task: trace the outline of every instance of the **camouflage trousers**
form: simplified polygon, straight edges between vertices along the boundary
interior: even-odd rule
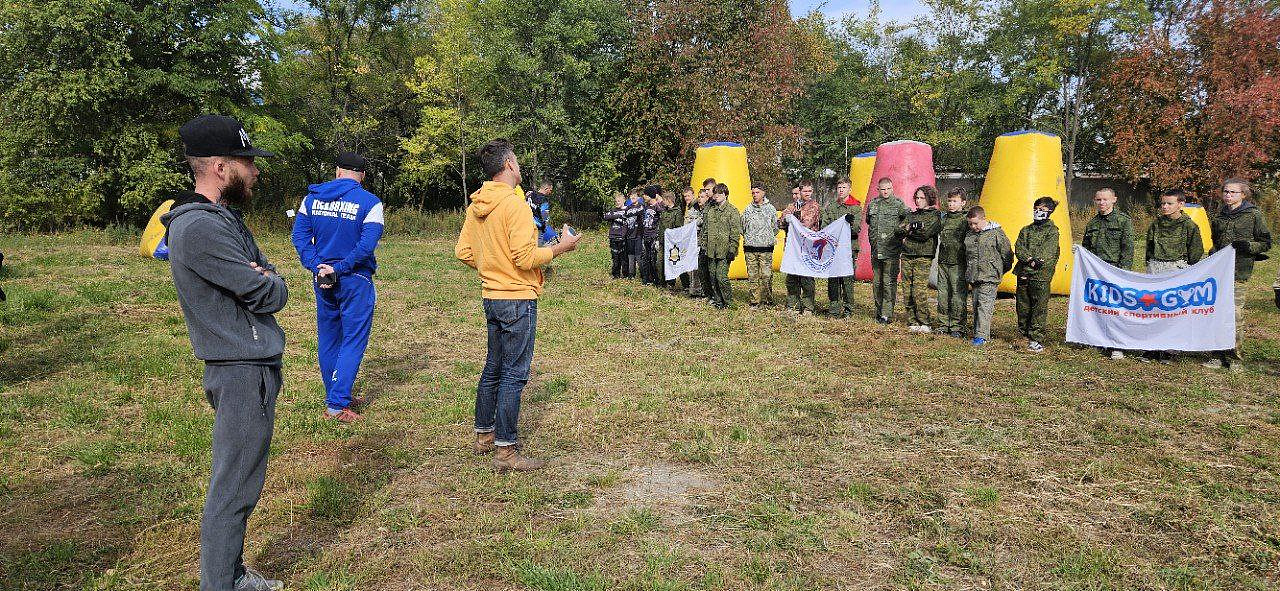
[[[724,258],[709,258],[707,293],[713,304],[720,306],[728,306],[732,301],[732,290],[728,276],[728,270],[732,259]]]
[[[834,317],[845,317],[853,314],[854,304],[854,294],[856,270],[854,275],[829,278],[827,282],[827,293],[829,301],[829,314]]]
[[[873,256],[872,261],[873,278],[872,285],[872,297],[874,302],[876,317],[892,319],[896,300],[897,285],[899,270],[899,259],[896,255],[892,258],[880,259]]]
[[[814,299],[815,279],[810,277],[786,274],[787,308],[813,313],[816,307]]]
[[[751,305],[765,304],[770,306],[774,304],[772,285],[772,268],[773,252],[745,252],[745,263],[750,285],[750,301]]]
[[[1027,280],[1019,278],[1017,282],[1016,295],[1016,308],[1019,331],[1030,340],[1043,343],[1046,336],[1046,330],[1048,310],[1050,295],[1050,285],[1049,281],[1033,280]]]
[[[912,326],[932,326],[933,320],[929,303],[929,290],[928,281],[933,259],[927,257],[902,257],[902,272],[906,290],[904,296],[908,324]]]
[[[949,333],[959,332],[964,334],[969,324],[966,313],[968,294],[968,287],[964,279],[966,269],[961,265],[939,264],[937,276],[937,310],[939,314],[937,329],[942,332]]]

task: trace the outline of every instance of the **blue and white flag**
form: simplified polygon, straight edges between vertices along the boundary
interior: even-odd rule
[[[1141,274],[1112,266],[1082,247],[1076,247],[1066,331],[1066,341],[1108,348],[1156,351],[1215,351],[1232,349],[1235,345],[1235,300],[1234,296],[1235,252],[1233,248],[1226,248],[1185,269],[1154,275]]]
[[[666,280],[672,280],[684,273],[693,271],[698,268],[698,260],[700,251],[697,242],[697,222],[691,222],[681,227],[664,231],[664,242],[663,255],[665,275]]]
[[[804,227],[793,215],[787,215],[789,227],[780,270],[785,274],[821,278],[845,277],[854,275],[854,265],[850,224],[842,217],[817,232]]]

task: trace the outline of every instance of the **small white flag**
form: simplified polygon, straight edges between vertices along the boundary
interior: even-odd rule
[[[698,260],[700,251],[697,242],[697,222],[691,222],[681,227],[665,230],[663,256],[666,280],[672,280],[684,273],[693,271],[698,268]]]

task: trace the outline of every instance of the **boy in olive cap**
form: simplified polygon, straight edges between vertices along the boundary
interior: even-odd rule
[[[252,145],[241,123],[229,117],[204,114],[178,129],[195,182],[194,192],[179,192],[170,211],[160,218],[167,229],[171,272],[195,356],[205,362],[203,390],[214,411],[211,475],[200,525],[200,590],[205,591],[276,591],[284,587],[281,581],[267,579],[242,563],[246,524],[262,493],[279,389],[285,336],[273,316],[287,304],[287,285],[263,255],[237,209],[249,203],[259,173],[253,158],[273,155]]]

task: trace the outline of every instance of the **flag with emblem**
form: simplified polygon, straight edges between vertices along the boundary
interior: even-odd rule
[[[699,248],[697,241],[697,222],[691,222],[678,228],[664,230],[663,253],[665,276],[666,280],[672,280],[684,273],[693,271],[698,268]]]
[[[822,229],[814,231],[802,225],[792,214],[786,217],[788,229],[783,258],[780,269],[784,274],[820,278],[845,277],[854,275],[854,264],[852,252],[851,226],[842,216]]]

